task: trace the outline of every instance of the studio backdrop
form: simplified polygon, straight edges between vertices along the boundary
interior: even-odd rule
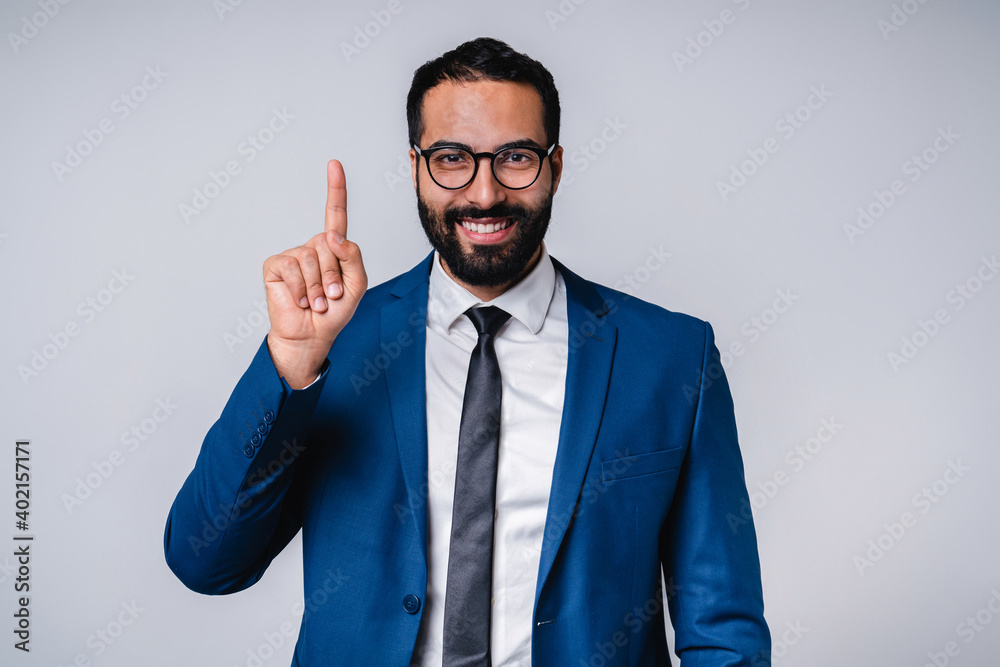
[[[372,287],[414,265],[431,250],[417,219],[407,153],[404,100],[415,67],[473,37],[495,36],[546,64],[560,89],[565,170],[546,243],[552,255],[583,276],[712,324],[733,395],[750,503],[718,519],[737,532],[756,524],[775,666],[986,666],[1000,655],[1000,525],[994,511],[1000,474],[996,423],[1000,394],[1000,235],[997,200],[1000,147],[1000,4],[989,0],[717,0],[694,2],[364,0],[360,2],[197,0],[157,3],[116,0],[6,0],[0,8],[2,94],[0,276],[4,286],[0,440],[0,665],[288,666],[302,613],[318,600],[303,597],[300,538],[295,539],[254,587],[229,597],[206,597],[186,590],[165,565],[162,539],[168,509],[229,394],[268,331],[261,267],[266,257],[302,243],[323,229],[326,161],[337,157],[348,175],[349,236],[360,245]]]

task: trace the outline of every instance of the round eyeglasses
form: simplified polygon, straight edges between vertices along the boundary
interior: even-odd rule
[[[457,146],[441,146],[425,149],[413,146],[416,153],[425,159],[428,171],[433,181],[442,188],[452,190],[462,189],[472,183],[478,173],[479,161],[484,158],[489,158],[492,172],[497,181],[506,188],[514,190],[524,189],[531,186],[537,179],[540,174],[544,158],[550,156],[557,144],[552,144],[547,150],[528,146],[513,146],[494,153],[486,152],[474,153]]]

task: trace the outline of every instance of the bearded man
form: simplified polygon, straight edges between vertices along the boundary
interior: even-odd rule
[[[664,600],[674,627],[676,652],[687,666],[769,665],[770,637],[764,618],[760,571],[753,520],[726,521],[749,506],[732,400],[710,324],[585,280],[549,255],[544,239],[563,168],[558,94],[548,69],[498,40],[480,37],[418,68],[407,99],[411,169],[421,223],[434,250],[414,268],[369,290],[360,250],[347,236],[346,177],[339,161],[329,162],[325,230],[304,244],[268,258],[263,268],[271,330],[203,443],[196,464],[171,507],[164,538],[167,563],[185,585],[204,594],[230,594],[252,585],[301,528],[303,535],[304,604],[293,665],[669,665]]]

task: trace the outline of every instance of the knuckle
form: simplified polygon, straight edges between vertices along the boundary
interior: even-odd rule
[[[302,252],[299,258],[299,262],[305,271],[314,271],[319,265],[318,254],[311,248],[306,251]]]
[[[299,264],[296,257],[287,254],[283,254],[275,257],[275,263],[282,274],[292,274],[298,270]]]

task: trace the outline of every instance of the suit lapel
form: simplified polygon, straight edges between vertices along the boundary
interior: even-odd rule
[[[563,275],[567,290],[567,313],[569,334],[566,384],[562,417],[539,566],[535,597],[535,606],[543,588],[576,509],[601,422],[607,393],[618,329],[606,316],[614,304],[607,304],[590,284],[553,258],[557,270]]]
[[[391,416],[414,527],[418,536],[425,564],[427,560],[428,518],[427,480],[428,476],[425,362],[426,334],[426,320],[430,263],[433,256],[433,251],[425,260],[399,278],[390,290],[395,300],[383,306],[380,319],[380,350],[400,349],[396,359],[388,358],[385,373]],[[404,331],[410,338],[410,344],[405,344]]]

